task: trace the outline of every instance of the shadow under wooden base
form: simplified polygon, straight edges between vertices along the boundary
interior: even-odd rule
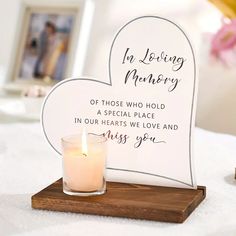
[[[62,180],[61,178],[35,195],[33,195],[31,200],[32,208],[39,209],[56,211],[80,213],[128,218],[149,220],[180,223],[185,222],[185,220],[203,200],[206,194],[206,187],[198,186],[197,190],[143,185],[111,182],[107,182],[107,191],[104,195],[87,197],[70,196],[63,193],[62,188]]]

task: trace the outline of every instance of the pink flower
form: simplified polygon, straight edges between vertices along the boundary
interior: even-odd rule
[[[231,23],[225,24],[223,25],[221,29],[217,32],[213,38],[211,46],[211,54],[217,57],[220,57],[220,53],[226,50],[232,49],[236,44],[236,19],[235,19],[230,22]]]

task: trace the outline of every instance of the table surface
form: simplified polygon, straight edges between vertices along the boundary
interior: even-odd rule
[[[183,224],[164,223],[121,218],[103,217],[69,213],[64,213],[36,210],[31,209],[31,196],[57,179],[61,177],[61,158],[51,150],[43,136],[39,123],[21,123],[14,122],[0,124],[0,235],[60,235],[124,235],[165,235],[198,236],[205,235],[209,236],[236,235],[236,182],[234,179],[234,167],[236,167],[236,137],[228,135],[218,134],[199,129],[195,129],[195,162],[198,185],[205,185],[207,188],[207,198],[192,214]]]

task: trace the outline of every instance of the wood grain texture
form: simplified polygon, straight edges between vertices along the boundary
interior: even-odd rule
[[[107,182],[107,191],[105,195],[86,197],[70,196],[63,193],[62,188],[62,179],[60,179],[55,182],[38,193],[32,196],[31,202],[32,208],[57,211],[67,212],[82,213],[98,215],[120,217],[169,222],[182,223],[193,211],[205,197],[206,192],[206,188],[199,186],[197,190],[174,188],[123,183]]]

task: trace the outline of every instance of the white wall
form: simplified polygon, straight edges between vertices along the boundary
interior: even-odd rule
[[[1,3],[0,12],[0,27],[1,31],[0,42],[0,83],[3,83],[6,78],[10,64],[12,54],[13,46],[13,45],[18,43],[15,41],[15,37],[17,22],[19,16],[20,8],[20,1],[18,0],[8,0]]]

